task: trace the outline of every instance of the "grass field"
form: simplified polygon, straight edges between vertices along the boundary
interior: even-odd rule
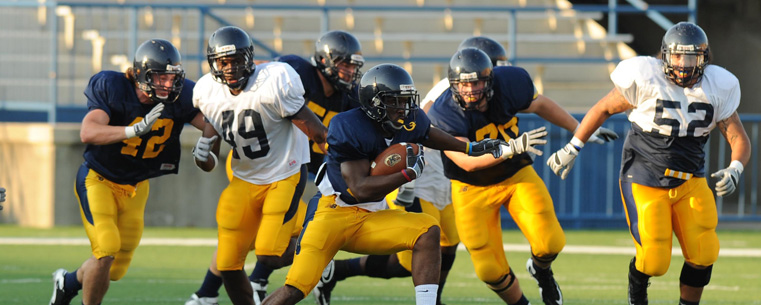
[[[213,242],[217,232],[212,229],[146,228],[143,240],[154,242],[141,245],[125,278],[112,284],[103,304],[182,304],[200,285],[214,249]],[[76,227],[49,229],[29,229],[0,225],[0,304],[48,304],[51,292],[51,272],[60,267],[72,270],[91,254],[82,228]],[[627,231],[567,231],[568,246],[553,266],[558,281],[564,293],[565,305],[595,304],[626,304],[627,269],[633,248]],[[723,252],[714,268],[711,284],[706,287],[702,304],[761,304],[761,234],[750,231],[723,231],[719,230]],[[414,293],[410,279],[385,280],[356,277],[339,283],[333,294],[333,304],[414,304]],[[447,304],[502,304],[499,299],[476,278],[467,252],[460,250],[444,291],[443,301]],[[508,247],[508,260],[513,265],[525,293],[534,305],[542,304],[536,286],[523,267],[529,255],[524,237],[517,231],[504,231],[504,241]],[[683,260],[680,255],[675,255],[669,271],[665,276],[651,279],[650,304],[676,304],[678,299],[678,278]],[[286,268],[275,272],[270,280],[270,292],[283,284]],[[201,246],[165,245],[171,241],[186,241],[192,238],[201,239]],[[219,304],[231,304],[222,288]],[[54,238],[45,240],[60,244],[36,244],[42,238]],[[356,255],[340,252],[339,259]],[[310,295],[302,304],[314,304]],[[249,254],[248,264],[254,264],[254,256]],[[605,246],[604,249],[581,246]],[[77,296],[71,304],[80,304]],[[21,244],[31,239],[32,244]]]

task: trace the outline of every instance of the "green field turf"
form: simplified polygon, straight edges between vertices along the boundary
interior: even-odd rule
[[[112,284],[103,304],[182,304],[199,286],[214,250],[214,246],[165,246],[143,245],[137,251],[130,269],[125,278]],[[77,268],[90,253],[89,245],[20,245],[6,242],[0,244],[0,304],[47,304],[52,290],[51,273],[60,266],[70,270]],[[558,281],[564,293],[565,305],[593,304],[626,304],[627,269],[631,254],[571,253],[562,253],[553,266]],[[723,249],[750,250],[749,256],[721,256],[714,268],[711,284],[706,289],[702,304],[761,304],[761,256],[761,233],[748,231],[723,231],[719,229]],[[385,280],[356,277],[339,283],[334,293],[333,304],[414,304],[414,293],[410,279]],[[502,304],[499,299],[476,278],[467,252],[459,251],[444,292],[443,302],[449,305],[464,304]],[[631,239],[626,231],[567,231],[568,248],[582,246],[609,246],[632,250]],[[666,276],[651,279],[650,304],[676,304],[678,299],[678,279],[683,259],[676,255]],[[66,237],[85,238],[84,231],[79,226],[51,229],[29,229],[0,225],[0,239],[10,237]],[[524,292],[534,305],[542,304],[535,284],[525,271],[524,264],[529,255],[522,247],[507,253],[509,262],[514,266]],[[146,228],[144,238],[199,238],[212,239],[217,235],[214,229],[188,229]],[[526,245],[525,240],[518,231],[504,231],[504,243]],[[270,280],[270,291],[283,284],[286,270],[275,271]],[[222,288],[220,304],[231,304]],[[338,257],[345,258],[356,255],[340,252]],[[249,255],[248,266],[252,266],[255,260],[253,255]],[[302,304],[314,304],[310,295]],[[81,299],[77,296],[71,304],[79,304]]]

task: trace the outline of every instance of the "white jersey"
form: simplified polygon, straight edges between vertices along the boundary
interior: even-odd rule
[[[705,147],[710,132],[718,122],[729,118],[738,108],[740,100],[740,89],[738,79],[725,69],[714,65],[707,66],[700,81],[690,88],[684,88],[675,84],[665,76],[662,67],[662,61],[652,57],[635,57],[621,62],[611,75],[613,83],[627,101],[635,107],[626,113],[632,125],[623,147],[621,173],[621,180],[649,186],[671,188],[678,186],[691,177],[705,177]]]
[[[662,61],[653,57],[640,56],[625,60],[619,63],[611,76],[614,85],[634,108],[627,113],[630,121],[636,124],[646,132],[655,132],[667,136],[690,137],[699,137],[707,135],[716,126],[716,122],[724,120],[733,114],[739,106],[740,98],[740,92],[739,81],[733,74],[718,66],[710,65],[706,67],[701,81],[690,88],[684,88],[676,85],[665,77],[662,67]]]
[[[236,96],[231,94],[227,86],[215,81],[210,74],[206,74],[197,82],[193,92],[193,102],[195,107],[199,108],[209,122],[220,135],[222,139],[231,145],[233,150],[232,170],[235,177],[254,184],[263,185],[282,180],[299,172],[301,165],[309,162],[308,137],[293,124],[289,118],[297,113],[304,105],[304,89],[299,75],[288,64],[275,62],[256,65],[255,73],[250,77],[244,90]]]
[[[415,180],[415,195],[420,198],[430,202],[440,210],[442,210],[452,202],[451,195],[451,182],[444,174],[440,151],[432,148],[424,147],[424,152],[426,165],[423,174],[419,178]],[[429,104],[433,104],[436,99],[445,91],[450,87],[448,78],[444,78],[435,85],[428,93],[422,101],[421,108],[425,109]]]

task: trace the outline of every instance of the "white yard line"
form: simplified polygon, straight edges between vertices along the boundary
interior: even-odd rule
[[[89,245],[89,240],[86,238],[52,238],[30,237],[0,237],[0,245]],[[620,255],[635,255],[634,247],[578,245],[566,245],[562,253],[569,254],[597,254]],[[208,246],[212,247],[216,246],[217,242],[216,238],[142,238],[140,245],[147,245],[174,246]],[[719,256],[724,257],[761,257],[761,249],[757,248],[721,248]],[[503,244],[505,251],[524,252],[528,252],[529,248],[528,244]],[[672,248],[672,255],[681,255],[681,248]],[[461,243],[458,250],[465,251],[465,248]]]

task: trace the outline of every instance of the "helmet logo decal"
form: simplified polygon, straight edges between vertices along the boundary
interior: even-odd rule
[[[400,86],[400,90],[402,94],[415,94],[416,92],[416,88],[411,84],[401,84]]]
[[[179,65],[175,65],[167,64],[166,69],[166,71],[182,71],[182,67]]]
[[[476,72],[471,72],[469,73],[460,73],[460,80],[465,82],[470,81],[477,80],[478,78],[478,73]]]
[[[389,167],[393,167],[402,160],[402,158],[400,154],[391,154],[384,159],[384,164]]]
[[[236,46],[233,44],[229,44],[231,45],[218,46],[215,48],[215,52],[218,53],[234,53],[236,50]]]
[[[351,54],[350,59],[350,63],[353,64],[359,65],[364,63],[364,59],[362,55],[358,54]]]

